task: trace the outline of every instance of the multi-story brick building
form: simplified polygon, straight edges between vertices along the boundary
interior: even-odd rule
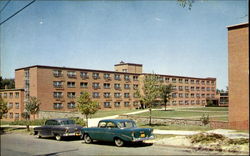
[[[98,101],[100,109],[121,109],[142,107],[138,97],[136,97],[136,91],[143,81],[140,80],[148,73],[142,73],[142,65],[140,64],[126,63],[122,62],[115,65],[115,71],[93,70],[89,69],[69,68],[64,67],[44,66],[39,65],[20,68],[15,70],[15,88],[24,88],[24,99],[26,99],[30,96],[35,96],[41,101],[40,112],[54,113],[57,112],[74,112],[76,105],[76,97],[80,96],[81,91],[88,91],[94,100]],[[166,75],[158,75],[160,81],[164,84],[172,84],[174,90],[171,101],[168,105],[173,107],[198,106],[205,106],[207,100],[215,98],[216,90],[216,78],[201,78]],[[41,113],[39,117],[44,117]]]
[[[229,59],[228,63],[229,69],[229,126],[234,129],[249,129],[249,23],[244,23],[227,27],[228,29],[228,55]]]

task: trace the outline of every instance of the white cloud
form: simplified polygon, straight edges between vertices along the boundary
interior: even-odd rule
[[[154,20],[158,21],[162,21],[162,19],[157,17],[155,17]]]

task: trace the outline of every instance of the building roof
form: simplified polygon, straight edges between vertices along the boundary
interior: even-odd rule
[[[122,74],[139,75],[149,75],[153,73],[136,73],[122,72],[112,71],[100,70],[86,69],[78,68],[64,67],[52,66],[38,65],[34,65],[32,66],[31,66],[15,69],[15,71],[28,69],[31,68],[47,68],[51,69],[68,70],[84,71],[95,72],[111,73],[118,74]],[[165,77],[169,77],[184,78],[196,79],[211,80],[216,80],[216,78],[209,77],[205,78],[190,77],[184,76],[168,75],[160,74],[156,74],[156,75]]]
[[[227,25],[228,30],[231,30],[241,28],[248,27],[249,25],[249,24],[247,21],[246,23],[242,23],[234,25],[228,26]]]
[[[126,65],[139,66],[144,66],[142,64],[128,63],[121,62],[121,63],[113,65],[115,66]]]
[[[21,88],[19,89],[0,89],[0,91],[23,91],[25,90]]]

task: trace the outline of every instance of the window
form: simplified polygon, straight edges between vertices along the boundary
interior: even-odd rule
[[[203,81],[202,79],[201,84],[204,85],[205,83],[204,79]]]
[[[130,103],[128,102],[124,102],[124,106],[127,107],[129,107]]]
[[[210,90],[215,91],[215,88],[213,87],[210,88],[212,89]]]
[[[62,109],[63,108],[63,104],[61,103],[54,103],[54,109]]]
[[[92,98],[99,98],[100,97],[99,92],[93,92],[92,96],[94,97]]]
[[[179,86],[179,91],[182,91],[183,90],[183,86]]]
[[[75,98],[75,94],[76,96],[75,92],[68,92],[67,95],[68,98]]]
[[[172,93],[172,97],[175,98],[177,97],[177,93]]]
[[[138,81],[138,76],[133,76],[133,80],[135,81]]]
[[[104,75],[104,79],[109,80],[111,80],[110,74],[106,73]]]
[[[18,109],[19,109],[19,103],[15,103],[15,108]]]
[[[187,79],[185,79],[185,83],[188,84],[189,82],[189,80]]]
[[[93,79],[99,79],[100,78],[99,73],[93,73],[92,75]]]
[[[138,106],[139,102],[138,104],[138,101],[134,101],[133,104],[133,106]]]
[[[126,89],[130,89],[130,85],[128,84],[124,84],[124,88]]]
[[[115,80],[121,80],[120,75],[116,74],[115,75]]]
[[[205,98],[205,94],[200,95],[203,97],[201,98]]]
[[[200,96],[200,94],[196,94],[196,97],[199,98]]]
[[[185,90],[189,90],[189,86],[185,86]]]
[[[122,69],[122,72],[128,72],[128,70],[126,69]]]
[[[92,86],[94,89],[99,89],[100,87],[99,83],[93,83]]]
[[[189,105],[189,101],[187,100],[185,100],[185,105]]]
[[[215,96],[215,94],[211,94],[211,97],[214,98]]]
[[[215,83],[215,81],[211,81],[211,84],[214,85]]]
[[[2,97],[7,98],[7,93],[4,93],[4,96]]]
[[[191,98],[194,98],[194,94],[192,92],[191,94]]]
[[[176,83],[176,78],[172,78],[172,82],[175,83]]]
[[[63,75],[62,71],[60,70],[54,70],[53,73],[54,76],[57,77],[62,77]]]
[[[13,117],[13,113],[11,111],[9,114],[9,118],[12,119]]]
[[[103,96],[105,97],[103,98],[110,98],[111,96],[110,92],[104,92]]]
[[[183,83],[183,79],[179,79],[179,83]]]
[[[179,93],[179,98],[183,98],[183,94],[181,93]]]
[[[89,77],[87,72],[80,72],[80,77],[83,79],[88,79]]]
[[[68,71],[67,74],[68,77],[71,78],[76,78],[76,72],[74,71]]]
[[[179,105],[183,105],[183,101],[179,101]]]
[[[130,97],[129,93],[124,93],[124,98],[129,98]]]
[[[29,77],[29,70],[26,69],[25,72],[25,79],[28,79]]]
[[[114,93],[114,97],[116,98],[120,98],[121,96],[121,94],[119,93]]]
[[[176,101],[172,101],[172,105],[176,105],[177,104]]]
[[[194,100],[191,100],[191,103],[192,105],[196,103],[195,102]]]
[[[120,84],[114,84],[114,88],[116,89],[120,89],[120,87],[121,89]]]
[[[196,87],[196,91],[199,91],[200,89],[200,87]]]
[[[204,91],[205,91],[205,87],[202,87],[201,90]]]
[[[129,75],[124,75],[124,80],[129,81],[130,79]]]
[[[169,82],[169,78],[165,78],[165,81],[168,83]]]
[[[196,84],[199,84],[201,82],[198,80],[196,80]]]
[[[189,98],[189,93],[185,93],[185,98]]]
[[[191,86],[191,91],[194,91],[194,86]]]
[[[80,82],[80,87],[83,88],[88,88],[88,83],[86,82]]]
[[[210,98],[210,94],[207,94],[206,97],[209,98]]]
[[[176,86],[172,86],[172,90],[177,90],[177,87]]]
[[[75,102],[69,102],[67,105],[68,108],[71,109],[77,108],[76,107]]]
[[[164,78],[160,76],[159,78],[158,76],[158,80],[161,82],[165,81],[164,80]]]
[[[62,84],[64,84],[60,81],[53,81],[53,86],[56,88],[62,88]]]
[[[19,119],[19,113],[15,113],[15,119]]]
[[[210,84],[210,81],[206,81],[206,84]]]
[[[134,90],[138,89],[139,84],[138,86],[138,84],[133,84],[133,89],[136,89]]]
[[[200,100],[196,100],[196,104],[200,104]]]
[[[209,91],[210,91],[210,87],[207,87],[206,90]]]
[[[111,85],[109,84],[111,83],[104,83],[104,87],[105,89],[109,89]]]
[[[13,93],[11,91],[9,94],[9,98],[13,98]]]
[[[120,107],[120,102],[116,102],[114,103],[115,107]]]
[[[139,97],[138,93],[133,93],[133,97],[135,98],[139,98]]]
[[[205,104],[207,102],[204,100],[202,100],[202,104]]]
[[[194,80],[191,80],[191,84],[194,84]]]
[[[69,88],[74,88],[75,86],[75,82],[67,82],[68,89]]]
[[[63,93],[61,92],[54,92],[53,94],[54,98],[62,98],[63,97]]]
[[[111,108],[111,106],[110,102],[104,102],[104,107],[107,108]]]
[[[11,101],[8,105],[9,110],[10,109],[13,108],[13,103]]]

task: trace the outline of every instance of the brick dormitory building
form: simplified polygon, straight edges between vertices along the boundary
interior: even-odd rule
[[[0,96],[7,102],[10,109],[8,113],[4,115],[4,120],[17,120],[21,119],[21,114],[24,110],[25,101],[30,96],[34,96],[38,98],[41,103],[39,112],[36,118],[54,117],[65,116],[76,113],[76,99],[83,90],[89,92],[93,100],[98,101],[100,108],[108,110],[113,109],[131,109],[143,107],[135,93],[137,89],[143,82],[143,77],[148,74],[142,72],[142,64],[126,63],[122,62],[115,65],[115,71],[110,71],[74,68],[47,66],[38,65],[21,68],[15,70],[15,89],[6,89],[0,91]],[[164,84],[172,84],[174,92],[172,94],[172,99],[167,105],[171,107],[187,107],[202,106],[206,105],[207,101],[215,98],[216,90],[216,78],[201,78],[156,74],[159,76],[159,80]]]

